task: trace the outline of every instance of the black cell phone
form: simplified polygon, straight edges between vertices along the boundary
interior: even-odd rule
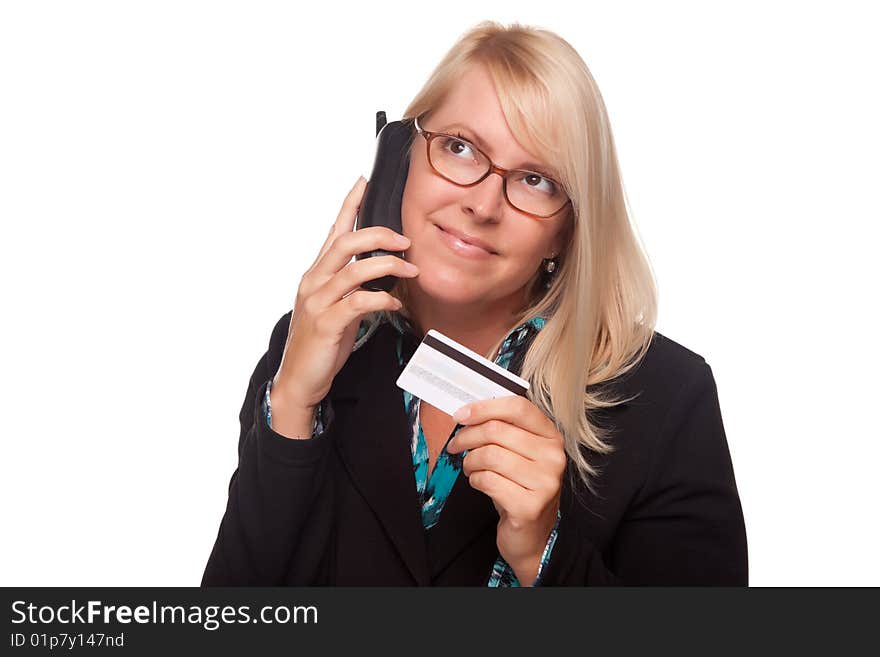
[[[385,226],[402,235],[401,204],[409,167],[408,148],[412,138],[412,129],[399,120],[387,124],[384,111],[378,111],[376,119],[377,145],[372,171],[364,192],[356,221],[355,229],[379,225]],[[375,291],[390,291],[396,282],[397,276],[389,275],[367,281],[360,286],[364,289]],[[357,254],[356,260],[377,256],[392,255],[402,257],[403,252],[394,252],[381,249]]]

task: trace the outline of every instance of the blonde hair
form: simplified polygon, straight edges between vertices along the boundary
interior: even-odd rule
[[[657,291],[651,267],[630,222],[612,132],[601,94],[585,63],[569,43],[551,31],[514,23],[507,27],[493,21],[481,22],[461,36],[440,62],[406,110],[402,120],[410,120],[440,106],[463,72],[476,63],[484,65],[492,77],[505,118],[518,142],[532,146],[534,154],[555,166],[572,203],[566,221],[563,251],[556,257],[557,267],[550,289],[546,288],[540,268],[528,285],[528,302],[511,328],[537,315],[547,319],[526,353],[519,376],[530,382],[529,399],[555,422],[565,441],[566,454],[588,489],[595,493],[592,480],[601,473],[587,459],[581,448],[604,454],[613,451],[609,431],[595,423],[594,411],[629,401],[613,398],[595,387],[635,368],[647,351],[653,337],[657,311]],[[390,312],[382,311],[367,314],[367,337],[383,321],[391,321]],[[406,279],[400,278],[390,293],[406,304]],[[502,335],[486,357],[499,351]]]

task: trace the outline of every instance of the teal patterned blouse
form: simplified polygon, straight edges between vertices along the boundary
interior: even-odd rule
[[[420,399],[403,390],[403,396],[407,417],[412,428],[411,447],[415,485],[422,504],[422,522],[426,531],[439,521],[442,508],[460,473],[463,459],[468,450],[457,454],[449,454],[444,446],[429,477],[428,472],[429,461],[427,443],[422,428],[419,415]],[[544,327],[545,318],[535,317],[518,326],[508,333],[494,362],[505,369],[511,370],[511,365],[515,365],[515,372],[519,371],[525,351],[534,335]],[[521,586],[513,570],[499,553],[487,583],[488,587],[517,587]],[[412,355],[404,350],[404,336],[406,332],[416,333],[404,315],[394,312],[389,315],[398,334],[397,349],[398,364],[402,367]],[[557,511],[557,519],[544,550],[536,579],[531,586],[539,586],[544,569],[550,558],[556,539],[561,514]],[[320,436],[324,430],[322,418],[321,405],[318,404],[312,438]],[[361,323],[353,351],[357,350],[367,340],[365,323]],[[269,404],[270,380],[263,403],[266,413],[266,421],[271,429],[271,408]],[[454,437],[462,425],[457,425],[447,441]]]

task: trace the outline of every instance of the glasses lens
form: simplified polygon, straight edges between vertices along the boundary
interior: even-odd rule
[[[480,179],[489,168],[489,162],[483,154],[468,142],[449,136],[440,134],[431,140],[430,158],[433,165],[442,175],[459,184],[470,184]]]
[[[469,142],[454,137],[441,134],[433,138],[430,143],[429,157],[432,165],[440,174],[456,184],[469,185],[483,177],[490,167],[490,162],[486,156]],[[566,204],[568,197],[558,184],[537,173],[515,170],[507,174],[507,193],[511,205],[524,212],[546,217],[556,213]]]
[[[568,199],[561,186],[538,173],[514,170],[507,174],[507,192],[510,203],[519,209],[529,213],[547,217],[555,213],[563,207]]]

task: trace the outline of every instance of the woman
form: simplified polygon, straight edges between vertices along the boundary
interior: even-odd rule
[[[401,214],[404,238],[381,226],[352,230],[366,181],[360,178],[347,197],[320,253],[300,283],[294,310],[280,319],[252,376],[240,417],[239,465],[230,482],[227,506],[202,585],[451,585],[502,586],[631,584],[747,585],[745,528],[711,369],[703,358],[654,331],[657,298],[650,269],[628,220],[611,131],[601,96],[583,61],[566,41],[545,30],[484,22],[462,36],[404,113],[414,132]],[[476,402],[453,418],[397,387],[395,381],[425,333],[432,327],[531,382],[528,394]],[[387,275],[399,277],[390,293],[359,290],[360,283]],[[378,249],[404,253],[405,259],[391,255],[352,262],[352,255]]]

